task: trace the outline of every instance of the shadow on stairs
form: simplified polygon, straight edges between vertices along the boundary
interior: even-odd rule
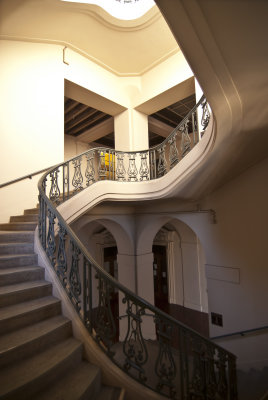
[[[0,224],[0,371],[0,399],[75,400],[81,399],[112,400],[123,400],[123,389],[102,385],[100,368],[91,364],[83,359],[83,345],[72,336],[72,327],[71,322],[61,314],[61,301],[52,296],[52,284],[44,280],[44,269],[37,265],[37,256],[34,252],[34,232],[38,219],[38,209],[25,210],[24,215],[11,217],[10,223]]]

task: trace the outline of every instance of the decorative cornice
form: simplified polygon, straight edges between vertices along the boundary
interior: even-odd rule
[[[129,32],[141,30],[146,28],[162,17],[162,16],[157,6],[152,7],[149,11],[139,18],[132,20],[123,20],[115,18],[99,6],[93,4],[89,4],[69,3],[64,3],[65,11],[80,13],[88,15],[107,27],[116,31]]]
[[[0,40],[5,40],[26,42],[37,43],[49,44],[63,46],[63,48],[67,47],[69,49],[77,53],[95,63],[110,72],[119,77],[140,77],[147,72],[153,68],[160,64],[166,60],[170,57],[182,51],[178,48],[170,51],[165,55],[156,60],[148,66],[138,72],[126,72],[122,73],[112,68],[98,59],[89,54],[85,51],[70,43],[66,41],[49,39],[33,37],[0,34]]]

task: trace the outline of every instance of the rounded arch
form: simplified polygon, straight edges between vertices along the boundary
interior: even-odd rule
[[[138,254],[146,254],[153,251],[154,240],[158,232],[165,226],[168,228],[165,234],[158,236],[166,239],[163,242],[165,242],[167,255],[167,272],[168,276],[169,304],[173,304],[181,306],[190,310],[204,313],[206,314],[201,316],[207,319],[208,308],[207,287],[205,268],[205,254],[199,237],[196,232],[196,226],[191,224],[192,226],[183,220],[182,215],[159,215],[147,216],[145,221],[140,225],[139,238],[137,245]],[[208,334],[208,322],[206,322],[206,329],[203,333]],[[152,269],[156,267],[152,265]],[[157,274],[155,270],[154,276]],[[141,276],[140,281],[143,281]]]
[[[94,223],[99,223],[105,227],[113,236],[116,242],[119,254],[135,254],[134,243],[134,238],[131,232],[131,227],[127,224],[125,220],[120,223],[120,219],[115,220],[114,216],[105,216],[105,218],[99,216],[91,215],[85,215],[74,222],[74,229],[78,234],[82,232],[91,234],[93,231],[95,226]]]

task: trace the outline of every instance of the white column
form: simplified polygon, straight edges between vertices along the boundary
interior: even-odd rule
[[[148,116],[140,112],[133,109],[128,109],[116,116],[115,116],[114,120],[115,142],[115,149],[122,151],[136,151],[148,149]]]

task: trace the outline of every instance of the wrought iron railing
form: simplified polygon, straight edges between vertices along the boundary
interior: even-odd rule
[[[207,127],[209,115],[206,102],[204,97],[162,144],[146,151],[135,153],[125,153],[103,148],[92,149],[50,170],[39,182],[39,235],[42,246],[77,312],[92,336],[107,355],[122,369],[129,375],[144,385],[168,397],[181,400],[208,399],[237,400],[235,356],[179,322],[147,302],[129,290],[112,277],[96,262],[57,210],[56,205],[64,201],[99,180],[109,179],[121,181],[132,181],[154,179],[162,176],[178,162],[192,147],[194,136],[197,142],[201,136],[198,130],[197,108],[200,104],[203,109],[203,126]],[[181,154],[179,155],[176,139],[180,131]],[[166,162],[166,148],[169,144],[169,162]],[[124,164],[124,157],[128,157],[128,164]],[[139,156],[139,166],[136,160]]]

